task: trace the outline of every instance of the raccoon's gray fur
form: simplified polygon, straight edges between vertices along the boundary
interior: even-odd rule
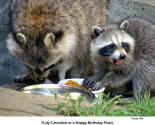
[[[111,25],[104,27],[98,27],[96,26],[92,28],[93,32],[94,39],[92,41],[91,46],[91,50],[92,62],[94,63],[96,75],[92,76],[85,79],[84,84],[85,87],[93,87],[92,90],[97,90],[104,86],[107,88],[116,88],[120,87],[129,82],[133,84],[133,95],[142,95],[146,92],[151,92],[152,94],[155,90],[155,34],[155,26],[141,19],[134,18],[123,21],[120,27],[117,25]]]
[[[10,14],[11,18],[10,21],[11,25],[10,29],[11,31],[9,35],[8,44],[8,48],[13,55],[15,56],[27,66],[30,74],[25,76],[17,78],[17,82],[22,82],[33,79],[36,82],[44,80],[49,74],[51,70],[56,71],[54,70],[59,70],[59,79],[64,79],[67,71],[70,71],[70,77],[84,77],[88,76],[90,67],[89,49],[91,38],[91,28],[94,24],[98,24],[98,25],[107,23],[106,14],[106,0],[13,0],[11,5]]]

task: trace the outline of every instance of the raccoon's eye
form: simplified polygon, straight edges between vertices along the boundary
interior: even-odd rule
[[[130,52],[130,45],[128,43],[124,42],[122,42],[122,48],[124,48],[126,52]]]
[[[99,48],[99,53],[102,57],[103,56],[107,57],[112,55],[117,48],[118,47],[114,44],[110,44],[110,45],[104,47],[100,49]]]
[[[50,69],[63,62],[63,60],[59,60],[58,62],[49,66],[43,70],[44,72]]]
[[[109,48],[113,48],[114,49],[118,47],[114,44],[110,44],[109,47]]]

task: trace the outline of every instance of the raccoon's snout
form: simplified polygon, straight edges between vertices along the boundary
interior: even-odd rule
[[[46,78],[44,77],[42,78],[38,78],[37,81],[40,82],[45,82]]]
[[[124,54],[120,54],[120,59],[125,59],[126,57],[126,55]]]
[[[39,77],[42,76],[44,73],[44,71],[40,69],[36,69],[35,71],[37,74],[38,75],[37,82],[41,82],[39,83],[45,82],[46,78],[44,77]]]

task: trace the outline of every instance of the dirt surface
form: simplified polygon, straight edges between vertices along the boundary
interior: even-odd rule
[[[0,116],[61,116],[61,114],[56,111],[57,104],[58,102],[53,98],[55,97],[50,97],[39,95],[33,95],[27,94],[13,90],[4,88],[0,88]]]

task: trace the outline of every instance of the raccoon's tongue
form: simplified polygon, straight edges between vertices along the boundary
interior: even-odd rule
[[[120,59],[116,59],[115,62],[116,65],[118,65],[122,64],[122,60]]]

